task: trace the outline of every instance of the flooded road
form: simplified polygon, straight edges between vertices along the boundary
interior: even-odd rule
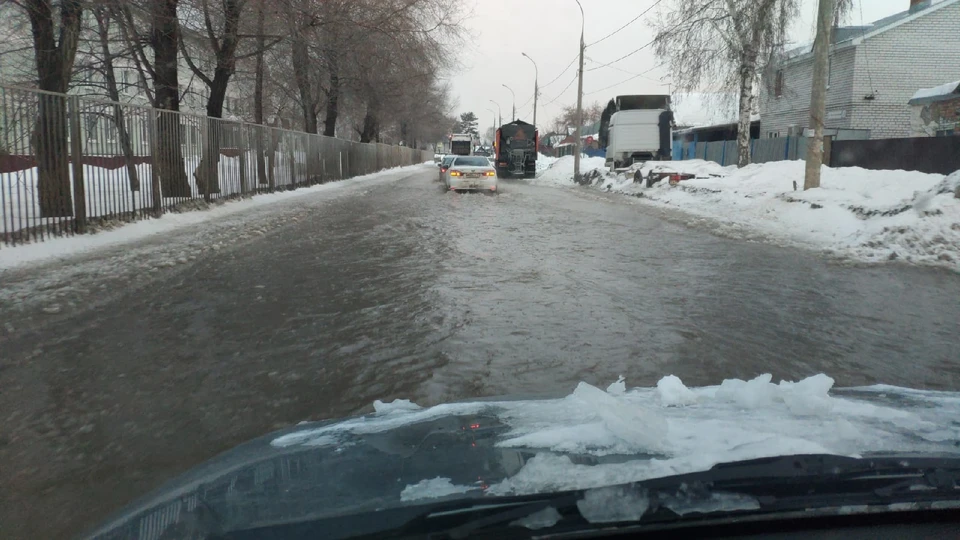
[[[423,405],[475,397],[565,395],[581,380],[604,386],[623,374],[629,386],[649,386],[671,373],[691,386],[718,384],[725,378],[750,378],[762,373],[793,380],[822,372],[835,378],[839,387],[883,383],[920,388],[960,390],[960,277],[947,272],[901,266],[848,268],[802,251],[724,239],[669,222],[635,200],[586,190],[562,190],[506,180],[499,196],[442,193],[433,166],[422,171],[399,180],[348,188],[337,199],[301,197],[274,211],[296,213],[264,234],[211,252],[188,263],[155,272],[135,286],[119,278],[84,289],[95,308],[69,310],[48,321],[32,318],[0,338],[0,486],[0,519],[4,538],[67,537],[100,521],[106,514],[176,474],[244,440],[302,420],[337,417],[367,410],[374,399],[409,398]],[[20,287],[29,277],[9,274],[0,278]],[[13,313],[14,306],[3,305],[0,316]]]

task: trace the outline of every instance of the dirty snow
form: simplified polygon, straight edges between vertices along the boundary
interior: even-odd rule
[[[662,407],[661,387],[631,388],[622,394],[607,392],[581,382],[571,394],[562,399],[443,404],[434,407],[352,419],[286,434],[271,441],[275,447],[310,444],[344,434],[377,433],[451,415],[493,414],[509,429],[495,443],[504,448],[537,450],[516,474],[487,488],[488,495],[527,494],[552,491],[595,488],[677,474],[706,470],[718,463],[790,454],[821,453],[852,456],[886,452],[957,454],[960,428],[953,420],[960,416],[960,394],[883,386],[835,390],[831,377],[821,374],[798,381],[775,381],[766,373],[750,380],[729,379],[716,386],[686,388],[696,398],[683,407]],[[631,460],[582,465],[559,453],[601,456],[636,456]],[[680,387],[683,381],[670,379],[666,386]]]
[[[640,202],[662,208],[676,209],[686,214],[690,225],[704,227],[722,235],[814,249],[827,255],[867,262],[901,260],[917,264],[944,266],[960,272],[960,200],[953,196],[960,182],[960,171],[948,177],[912,171],[881,171],[858,168],[823,168],[821,188],[802,191],[805,165],[803,161],[786,161],[756,164],[740,169],[701,160],[671,162],[647,162],[638,172],[645,179],[651,171],[670,171],[695,174],[696,178],[671,186],[666,179],[648,189],[644,182],[634,182],[635,172],[617,174],[599,169],[592,178],[594,187],[607,191],[638,197]],[[542,184],[572,186],[572,167],[560,160],[537,178]]]

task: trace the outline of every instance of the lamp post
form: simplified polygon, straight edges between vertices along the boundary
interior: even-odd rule
[[[579,182],[580,174],[580,165],[582,126],[583,121],[582,114],[583,80],[585,43],[584,38],[585,18],[582,6],[580,0],[576,0],[578,6],[581,12],[581,27],[579,63],[577,109],[576,119],[577,117],[574,167],[575,180]]]
[[[515,103],[516,99],[515,97],[515,93],[511,88],[504,84],[502,84],[503,87],[508,89],[511,93],[513,97],[512,116],[512,121],[516,121],[516,114]]]
[[[533,122],[534,126],[537,126],[537,106],[539,89],[538,88],[538,68],[536,62],[530,56],[523,52],[522,55],[532,62],[535,68],[535,86],[534,101],[533,118]]]
[[[501,108],[499,104],[493,100],[489,100],[489,101],[497,106],[498,112],[498,117],[497,126],[502,125],[502,115]]]
[[[497,112],[490,108],[486,108],[486,110],[490,112],[493,116],[494,130],[496,131],[497,127],[498,129],[498,124],[496,124],[497,120]]]

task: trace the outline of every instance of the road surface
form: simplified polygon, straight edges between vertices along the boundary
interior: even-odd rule
[[[719,384],[724,378],[750,378],[765,372],[790,380],[824,372],[844,386],[884,383],[922,388],[960,390],[957,358],[960,280],[954,273],[896,265],[859,268],[827,261],[807,252],[721,238],[683,226],[634,199],[583,189],[555,189],[506,180],[501,196],[443,194],[433,167],[294,199],[148,241],[34,269],[0,274],[0,517],[4,538],[65,538],[95,524],[108,513],[182,471],[242,441],[303,420],[336,417],[366,411],[374,399],[410,398],[425,405],[480,396],[567,395],[580,380],[604,386],[623,374],[630,386],[647,386],[672,373],[689,385]]]

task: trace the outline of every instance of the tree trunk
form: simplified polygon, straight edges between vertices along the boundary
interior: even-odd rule
[[[155,0],[152,5],[152,25],[151,40],[154,53],[154,84],[157,107],[162,110],[157,112],[157,127],[159,156],[154,157],[154,173],[159,175],[163,197],[191,197],[192,191],[186,173],[181,144],[181,129],[179,111],[178,54],[179,26],[177,15],[178,0]]]
[[[825,123],[827,83],[829,72],[829,51],[835,4],[835,0],[819,0],[817,32],[814,44],[814,59],[811,92],[810,119],[810,126],[813,130],[813,135],[808,141],[808,148],[805,171],[804,190],[820,187],[821,168],[823,163],[824,143],[824,137],[823,132]]]
[[[362,130],[360,133],[360,142],[363,143],[375,142],[379,136],[378,105],[372,100],[368,104],[364,118]]]
[[[751,118],[753,106],[753,90],[756,73],[756,57],[748,54],[741,60],[740,73],[740,86],[738,132],[737,140],[738,154],[738,167],[745,167],[751,163]]]
[[[68,217],[73,215],[71,194],[70,157],[67,132],[68,124],[65,96],[43,94],[38,96],[37,121],[33,135],[33,144],[36,154],[40,213],[41,217]],[[79,40],[82,11],[82,0],[62,0],[59,5],[60,11],[58,24],[54,19],[52,0],[23,0],[31,25],[39,89],[62,94],[67,91]],[[79,160],[83,156],[77,155],[72,158]],[[59,29],[59,40],[54,34]]]
[[[293,70],[300,97],[300,103],[305,132],[314,134],[318,133],[317,105],[318,100],[310,80],[308,71],[310,63],[306,40],[298,35],[293,41],[291,49]]]
[[[334,137],[336,132],[336,128],[339,112],[339,102],[341,90],[341,84],[338,72],[339,65],[334,57],[331,54],[330,65],[330,85],[327,94],[324,127],[324,135],[330,137]]]
[[[112,54],[109,45],[109,20],[103,7],[95,7],[94,14],[97,24],[100,44],[103,57],[105,77],[109,99],[115,102],[120,102],[119,90],[116,79]],[[134,161],[135,156],[132,147],[129,133],[126,128],[124,111],[121,105],[114,105],[113,120],[118,132],[118,136],[125,162],[130,190],[136,192],[140,190],[140,181]]]
[[[256,160],[258,185],[268,185],[266,166],[264,136],[264,73],[265,69],[264,60],[265,45],[264,26],[265,13],[263,8],[264,4],[261,0],[258,4],[257,25],[257,45],[254,96],[254,121],[257,126],[255,142]]]

